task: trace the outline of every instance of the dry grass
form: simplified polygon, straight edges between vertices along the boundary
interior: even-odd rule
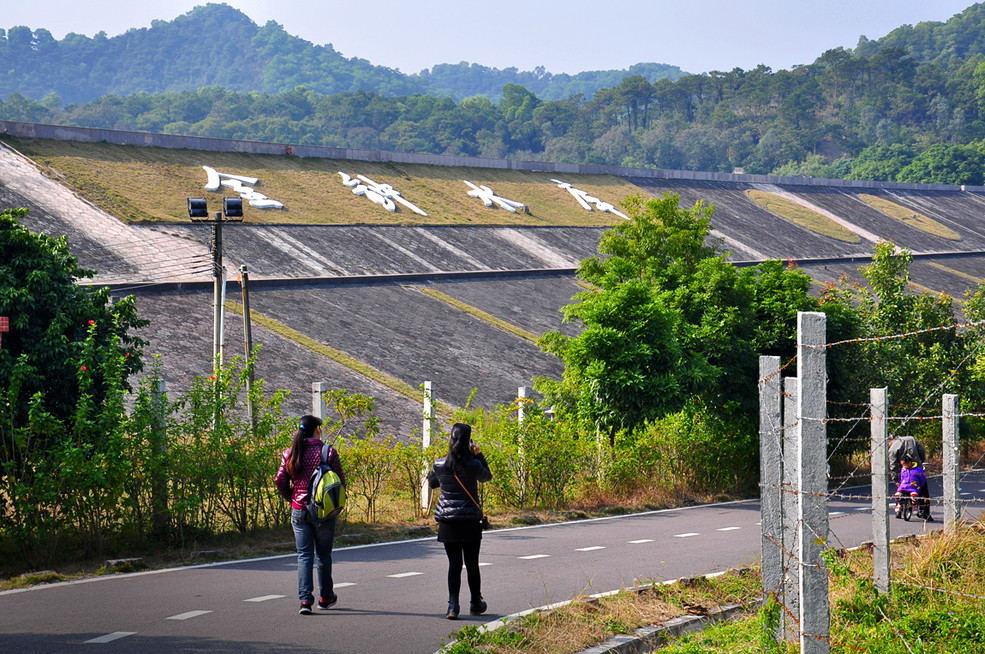
[[[859,236],[828,217],[801,205],[771,193],[748,188],[746,195],[760,206],[770,212],[818,234],[849,243],[858,243],[862,241]]]
[[[962,237],[946,226],[924,215],[884,198],[874,195],[861,193],[858,196],[862,201],[886,215],[909,226],[920,230],[926,233],[950,240],[959,241]]]
[[[508,225],[610,226],[620,219],[606,213],[583,210],[571,195],[550,181],[555,173],[302,158],[293,156],[260,155],[5,137],[4,141],[30,158],[50,177],[56,178],[96,205],[125,221],[187,221],[186,198],[206,196],[204,164],[223,172],[259,177],[257,190],[285,204],[286,209],[262,211],[246,208],[246,222],[301,224]],[[391,184],[402,196],[429,214],[425,218],[399,205],[394,214],[358,195],[342,184],[339,170],[350,175],[362,174],[377,182]],[[560,178],[616,206],[632,195],[644,193],[641,189],[615,176],[565,175]],[[530,213],[511,213],[499,208],[487,208],[477,199],[469,197],[466,179],[477,185],[489,185],[497,195],[525,203]],[[216,210],[220,201],[210,198]]]
[[[699,577],[670,584],[646,583],[638,588],[596,598],[581,597],[557,608],[532,614],[485,634],[479,634],[476,628],[467,628],[458,634],[464,646],[467,642],[472,648],[461,647],[457,650],[498,654],[561,654],[577,652],[601,643],[616,635],[631,633],[638,628],[662,623],[673,618],[688,615],[705,615],[723,605],[756,601],[761,595],[761,583],[758,571],[744,568],[711,578]]]

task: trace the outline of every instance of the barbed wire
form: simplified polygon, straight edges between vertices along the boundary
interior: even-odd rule
[[[826,492],[814,491],[809,491],[793,488],[786,484],[774,484],[760,483],[759,486],[764,489],[775,490],[793,495],[806,495],[846,501],[873,501],[874,495],[869,494],[849,494],[839,493],[838,489]],[[953,501],[960,504],[985,504],[985,497],[974,497],[970,498],[957,498]],[[931,504],[944,505],[949,499],[942,496],[933,496],[921,499]],[[893,496],[887,494],[887,502],[894,502]],[[976,471],[967,471],[971,473]]]
[[[914,654],[908,643],[906,641],[901,632],[897,629],[895,625],[884,612],[881,606],[879,606],[878,609],[880,613],[883,617],[890,625],[890,626],[896,634],[898,638],[902,641],[907,650],[910,654]]]
[[[833,447],[827,458],[828,464],[840,446],[848,440],[851,434],[862,421],[866,419],[865,415],[863,412],[863,416],[859,417],[849,429]],[[871,421],[871,415],[866,420]],[[866,411],[872,410],[871,408]]]
[[[895,334],[870,337],[863,337],[827,343],[819,346],[815,345],[810,345],[804,346],[810,349],[815,349],[822,348],[829,349],[837,346],[860,343],[871,342],[879,342],[885,340],[896,340],[933,332],[955,329],[968,328],[985,324],[985,320],[962,323],[956,323],[943,325],[921,329]]]
[[[761,385],[779,375],[788,367],[792,365],[797,359],[796,353],[787,363],[782,365],[779,369],[764,378],[760,378],[757,382]]]

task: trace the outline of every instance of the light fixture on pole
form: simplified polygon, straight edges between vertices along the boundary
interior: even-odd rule
[[[188,217],[194,222],[212,222],[212,240],[210,247],[212,253],[214,286],[214,329],[213,350],[214,364],[217,373],[222,365],[222,336],[225,275],[222,260],[222,225],[224,221],[242,222],[243,218],[242,198],[224,197],[223,202],[223,211],[215,213],[213,218],[209,217],[206,198],[187,198]]]

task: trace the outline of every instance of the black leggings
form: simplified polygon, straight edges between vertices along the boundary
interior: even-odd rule
[[[448,588],[450,596],[458,597],[461,587],[461,570],[463,566],[463,559],[466,570],[471,599],[477,602],[481,597],[481,583],[479,565],[478,561],[481,541],[464,543],[444,543],[445,550],[449,561],[449,566],[447,578]]]

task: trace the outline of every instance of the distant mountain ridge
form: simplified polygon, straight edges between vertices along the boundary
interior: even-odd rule
[[[467,62],[439,64],[412,76],[356,57],[346,58],[329,45],[316,45],[288,33],[275,20],[258,27],[246,14],[227,5],[212,3],[197,7],[172,21],[155,20],[149,28],[134,28],[110,39],[102,32],[91,38],[73,33],[58,41],[45,29],[20,26],[0,30],[0,100],[15,92],[32,99],[69,104],[87,102],[102,96],[191,91],[212,85],[239,92],[283,93],[301,86],[326,95],[362,90],[389,96],[425,94],[458,100],[476,95],[498,100],[506,84],[520,84],[544,100],[563,99],[579,93],[589,98],[599,89],[615,86],[625,77],[638,74],[652,82],[661,79],[677,80],[687,74],[675,66],[651,63],[636,64],[628,70],[588,71],[576,75],[552,74],[540,67],[534,71],[501,70]]]

